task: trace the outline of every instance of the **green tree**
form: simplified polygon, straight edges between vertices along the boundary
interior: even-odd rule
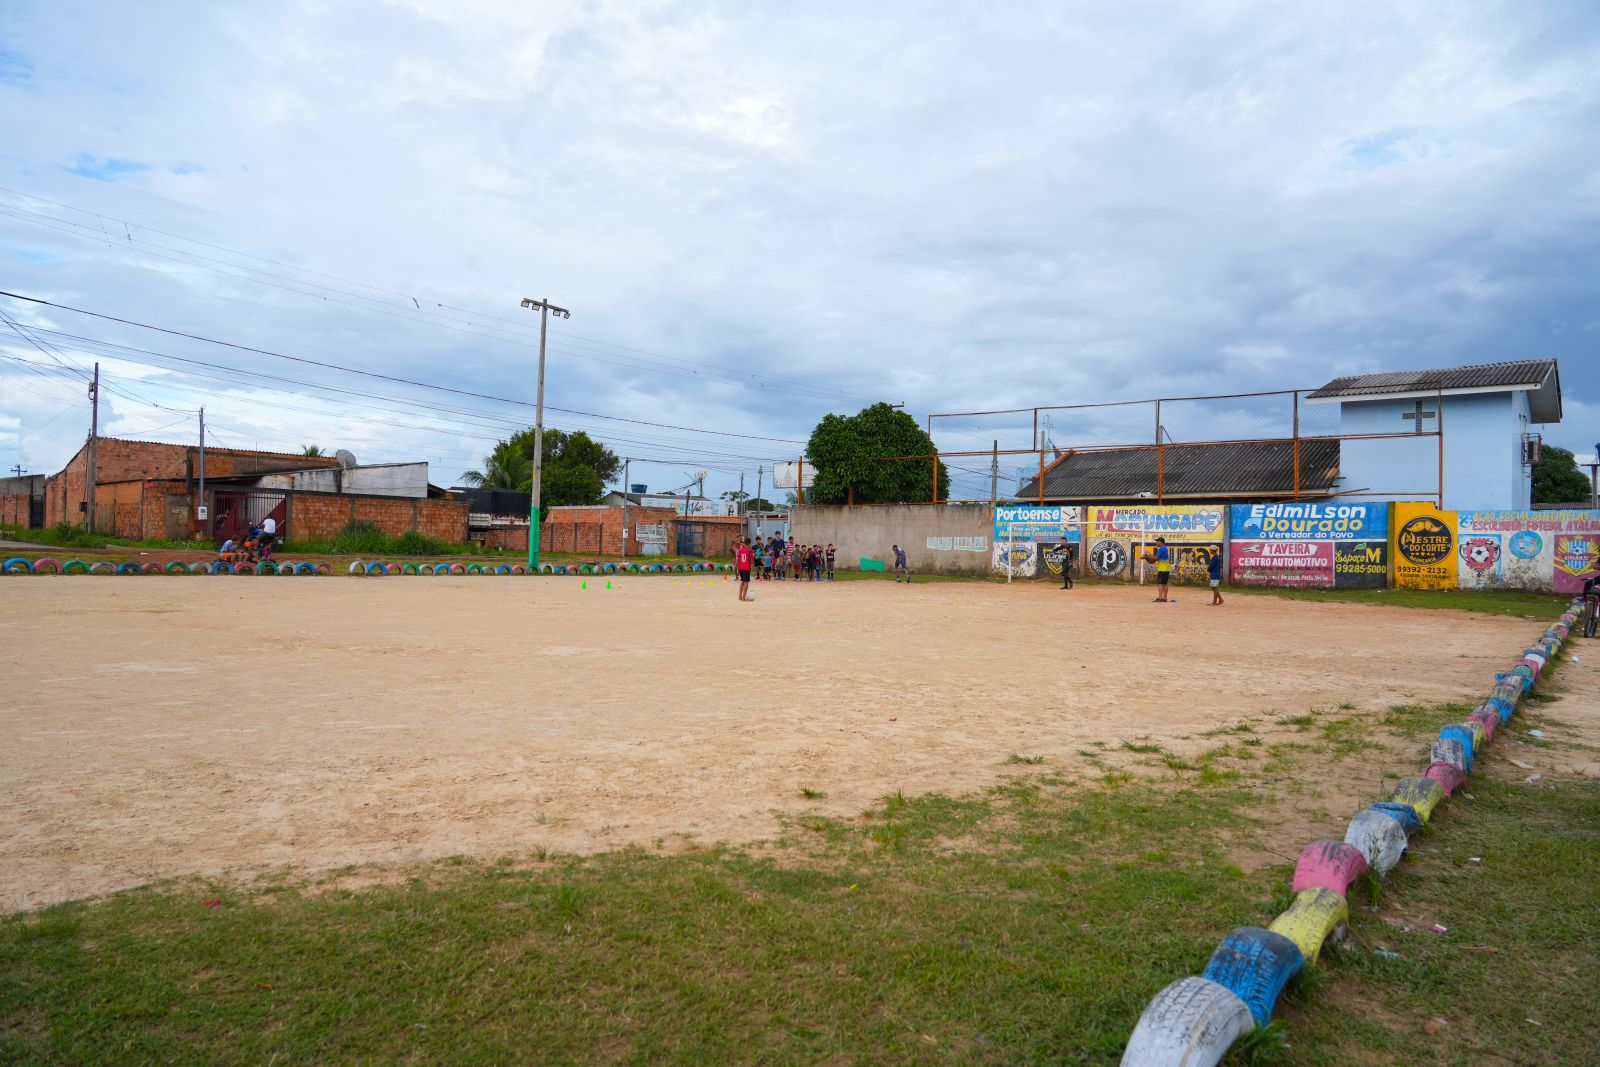
[[[1578,468],[1573,452],[1557,446],[1543,445],[1540,462],[1534,466],[1532,474],[1532,498],[1534,503],[1564,503],[1589,501],[1592,489],[1591,479]]]
[[[302,453],[304,457],[313,458],[326,456],[327,454],[319,445],[304,445]]]
[[[931,439],[909,414],[879,402],[852,416],[826,415],[813,431],[806,449],[807,464],[815,470],[815,485],[806,491],[806,500],[817,503],[843,503],[852,498],[857,503],[929,502],[936,475],[940,500],[948,498],[949,469],[940,462],[935,473],[932,459],[893,460],[886,457],[931,455],[936,449]]]
[[[544,457],[541,486],[541,507],[596,504],[604,494],[605,484],[614,479],[621,466],[621,460],[601,443],[593,440],[583,431],[564,432],[555,428],[544,431]],[[497,443],[481,468],[462,472],[462,480],[470,486],[530,491],[535,430],[529,428]]]

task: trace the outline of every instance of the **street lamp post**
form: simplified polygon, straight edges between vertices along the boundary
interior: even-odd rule
[[[528,566],[531,572],[537,568],[539,560],[541,483],[543,459],[543,406],[544,402],[547,324],[549,315],[553,313],[564,318],[570,318],[570,311],[552,305],[546,300],[536,301],[526,297],[521,302],[521,308],[537,309],[541,312],[536,404],[535,444],[532,472]]]

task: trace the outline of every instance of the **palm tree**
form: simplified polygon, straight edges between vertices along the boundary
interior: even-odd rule
[[[319,445],[304,445],[302,451],[303,456],[310,458],[322,457],[326,455]]]
[[[464,483],[473,487],[527,491],[531,483],[531,470],[526,469],[515,449],[497,447],[494,453],[486,457],[482,470],[468,470],[462,473],[461,478]]]

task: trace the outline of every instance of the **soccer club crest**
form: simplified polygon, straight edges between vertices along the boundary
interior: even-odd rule
[[[1501,557],[1501,549],[1498,537],[1480,536],[1462,538],[1459,547],[1459,554],[1462,562],[1475,575],[1482,576],[1495,571]]]
[[[1554,551],[1554,563],[1557,570],[1576,578],[1583,578],[1596,569],[1597,558],[1600,554],[1600,534],[1563,535],[1557,538]]]

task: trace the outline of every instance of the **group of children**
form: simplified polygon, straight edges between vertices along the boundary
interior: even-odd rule
[[[787,541],[781,535],[774,535],[765,541],[758,539],[750,545],[753,556],[752,578],[758,580],[833,581],[835,576],[835,549],[834,545],[797,545],[791,536]]]
[[[246,562],[255,563],[270,559],[276,540],[276,522],[269,518],[263,523],[252,526],[243,540],[225,539],[218,550],[218,559],[223,562],[232,563]]]

